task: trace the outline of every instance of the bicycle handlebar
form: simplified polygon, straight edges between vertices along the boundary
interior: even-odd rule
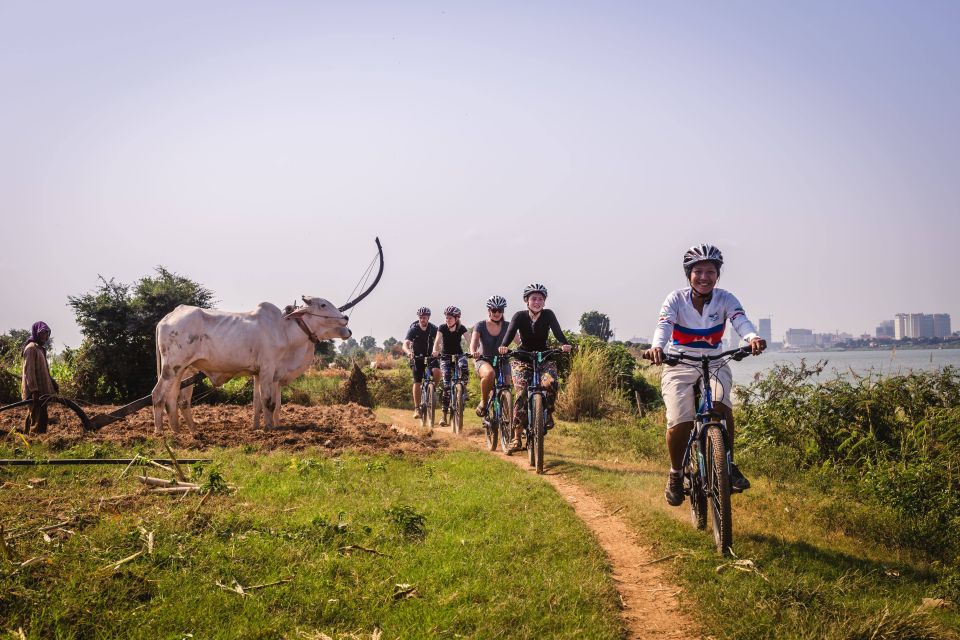
[[[540,354],[540,358],[543,359],[566,353],[562,349],[554,348],[542,351],[529,351],[518,349],[510,350],[503,356],[509,356],[516,357],[522,360],[532,359],[538,354]]]
[[[728,358],[739,361],[748,356],[753,354],[751,347],[745,346],[726,351],[719,354],[711,355],[704,354],[697,356],[689,355],[685,353],[664,353],[663,363],[668,366],[674,366],[682,361],[686,361],[700,363],[714,361]]]

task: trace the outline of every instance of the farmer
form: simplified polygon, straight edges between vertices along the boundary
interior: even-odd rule
[[[25,420],[24,432],[29,434],[32,426],[37,434],[45,433],[48,425],[48,416],[46,403],[47,397],[60,391],[56,382],[51,376],[47,360],[46,350],[51,334],[51,329],[46,323],[39,321],[32,325],[30,338],[28,339],[23,351],[24,358],[21,391],[23,400],[33,400],[30,413]]]

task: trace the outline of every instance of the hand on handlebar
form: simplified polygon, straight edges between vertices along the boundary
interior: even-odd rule
[[[477,349],[472,352],[474,359],[479,359],[483,357],[482,351],[479,349]]]
[[[440,353],[439,351],[433,351],[432,353],[432,357],[435,358],[439,357]]]
[[[646,350],[643,354],[643,358],[650,360],[653,364],[658,366],[663,364],[664,358],[664,353],[661,347],[655,347]]]
[[[504,346],[502,346],[498,348],[498,353],[501,355],[505,355],[509,352],[509,348]]]
[[[756,356],[763,352],[766,348],[767,344],[765,340],[759,337],[755,337],[750,340],[749,346],[751,350],[752,355]]]
[[[569,344],[565,344],[561,345],[561,349],[564,353],[568,353],[573,350],[573,345]]]

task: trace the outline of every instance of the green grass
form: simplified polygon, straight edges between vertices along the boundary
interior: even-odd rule
[[[6,630],[22,627],[28,638],[186,638],[260,638],[370,635],[379,628],[385,638],[454,637],[487,638],[620,637],[617,598],[603,554],[567,504],[544,483],[509,464],[479,452],[454,452],[421,458],[349,457],[334,459],[277,453],[264,456],[231,450],[214,453],[216,470],[239,489],[232,495],[214,495],[198,510],[199,497],[138,496],[139,485],[115,467],[40,467],[0,471],[0,482],[6,482],[0,517],[8,536],[65,520],[71,533],[53,531],[49,543],[37,532],[12,542],[17,560],[40,556],[48,559],[11,575],[12,564],[4,561],[0,589],[0,617]],[[288,578],[292,581],[238,594],[217,586],[264,584]],[[149,531],[155,538],[154,550],[116,568],[111,564],[144,550]],[[30,478],[44,478],[47,484],[28,488]],[[101,503],[102,497],[133,496]]]
[[[624,517],[642,540],[652,540],[658,557],[676,555],[665,565],[684,590],[685,608],[692,612],[706,634],[719,638],[953,638],[960,627],[958,608],[918,612],[924,598],[960,596],[960,573],[918,553],[888,547],[831,526],[824,512],[853,508],[797,479],[777,481],[754,475],[752,490],[734,497],[734,551],[740,560],[751,560],[758,571],[742,571],[724,564],[731,561],[717,556],[710,532],[697,532],[689,523],[689,503],[675,509],[665,505],[662,495],[667,466],[662,428],[654,434],[642,423],[635,425],[596,422],[579,424],[559,423],[556,437],[547,438],[546,466],[581,483]]]

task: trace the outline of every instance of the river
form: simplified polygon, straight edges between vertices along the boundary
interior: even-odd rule
[[[757,373],[764,373],[777,364],[784,363],[797,364],[803,359],[812,364],[820,360],[829,362],[820,377],[834,377],[835,372],[848,373],[852,370],[858,374],[864,374],[872,371],[885,376],[903,374],[916,370],[934,370],[947,365],[951,365],[960,368],[960,349],[943,349],[941,350],[898,350],[815,352],[768,352],[756,357],[749,357],[740,362],[730,362],[735,384],[749,384]]]

